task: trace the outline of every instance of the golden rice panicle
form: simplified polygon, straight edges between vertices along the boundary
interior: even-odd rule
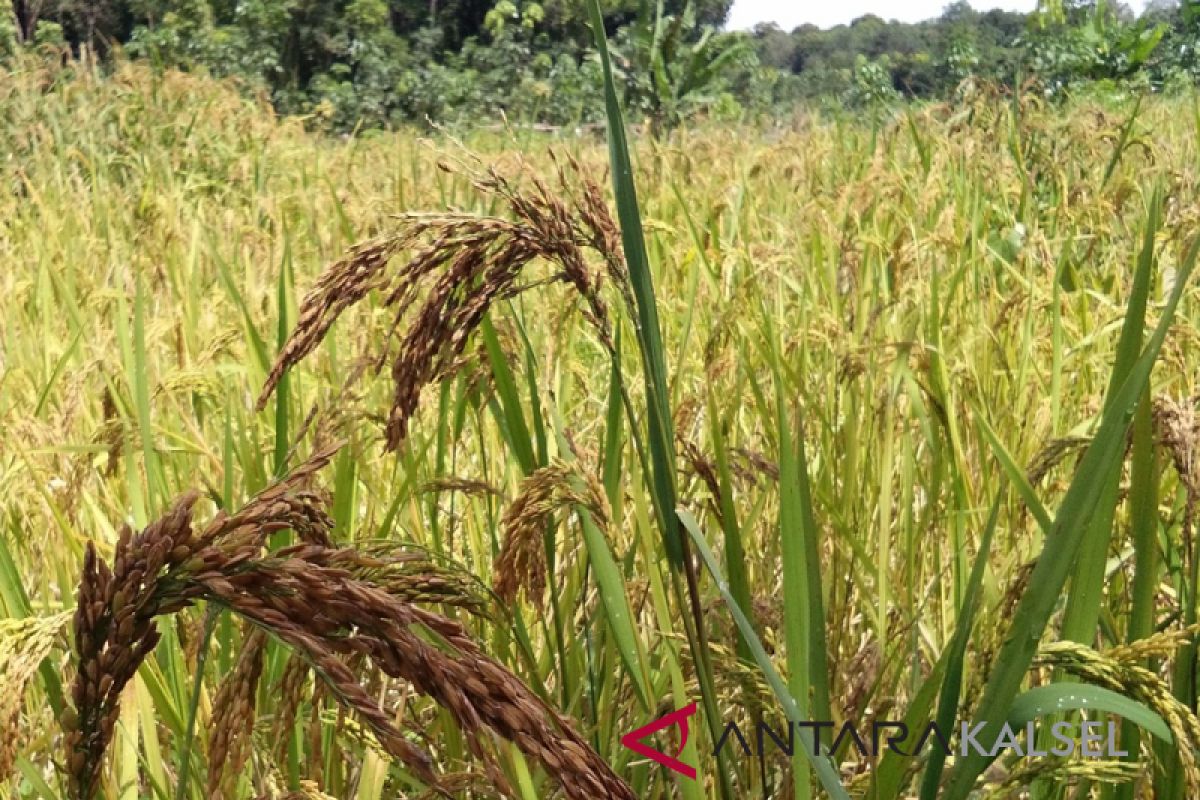
[[[1055,787],[1065,787],[1077,783],[1106,784],[1110,785],[1128,783],[1139,779],[1146,771],[1146,764],[1135,761],[1091,760],[1070,759],[1051,756],[1025,761],[1020,768],[1009,773],[986,797],[996,800],[1025,796],[1021,792],[1038,781],[1050,781]]]
[[[224,680],[213,701],[212,737],[209,744],[207,797],[211,800],[233,800],[237,780],[250,755],[255,718],[255,696],[262,671],[267,639],[266,632],[253,627],[245,638],[234,669]]]
[[[0,685],[4,690],[0,694],[0,788],[11,777],[21,739],[20,717],[26,688],[42,662],[50,653],[71,616],[69,612],[43,617],[32,617],[15,620],[0,620]]]
[[[1197,412],[1200,398],[1177,400],[1164,396],[1155,398],[1153,413],[1158,438],[1170,455],[1178,477],[1186,492],[1186,500],[1181,528],[1181,535],[1189,550],[1195,524],[1196,509],[1200,502],[1200,416]]]
[[[293,654],[289,658],[273,694],[277,699],[272,730],[272,740],[275,744],[277,757],[282,761],[286,759],[298,713],[305,697],[310,671],[308,664],[298,654]]]
[[[563,507],[579,506],[587,511],[601,530],[608,528],[609,515],[608,504],[602,488],[594,477],[580,469],[577,462],[570,464],[557,460],[533,472],[522,481],[516,498],[506,510],[500,524],[504,540],[493,568],[493,589],[503,602],[512,603],[522,588],[532,604],[540,607],[547,581],[545,555],[542,534],[551,515]]]
[[[335,798],[321,791],[319,787],[315,782],[308,780],[300,780],[300,789],[282,796],[280,800],[336,800]]]
[[[1082,644],[1066,641],[1048,643],[1039,650],[1033,666],[1056,668],[1145,704],[1165,721],[1179,745],[1177,749],[1189,796],[1200,797],[1200,766],[1195,755],[1200,745],[1200,721],[1190,708],[1175,697],[1169,684],[1150,670],[1129,660],[1147,653],[1159,652],[1171,638],[1165,637],[1145,646],[1127,646],[1117,649],[1115,654],[1100,653]]]
[[[1126,644],[1113,647],[1105,651],[1105,655],[1115,661],[1132,664],[1155,658],[1167,658],[1175,654],[1178,649],[1194,639],[1200,631],[1200,622],[1182,628],[1163,631]]]

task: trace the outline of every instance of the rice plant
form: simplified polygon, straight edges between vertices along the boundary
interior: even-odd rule
[[[1200,488],[1195,285],[1199,116],[1191,99],[1153,97],[1119,108],[975,91],[875,122],[813,116],[770,130],[698,124],[658,140],[627,137],[610,69],[605,137],[513,132],[325,138],[208,78],[121,64],[105,76],[84,65],[19,60],[0,82],[0,247],[10,268],[0,271],[0,776],[6,797],[133,798],[648,797],[1192,797],[1199,793],[1195,517]],[[903,721],[911,732],[969,726],[989,745],[1006,724],[1048,747],[1057,722],[1079,740],[1086,723],[1115,721],[1112,751],[1093,757],[857,746],[842,730]],[[660,764],[622,741],[666,718],[646,744]]]

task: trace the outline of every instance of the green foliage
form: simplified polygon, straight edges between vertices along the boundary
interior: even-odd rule
[[[501,114],[513,122],[567,126],[599,122],[600,78],[583,5],[575,0],[48,0],[44,4],[13,0],[13,13],[0,20],[0,58],[17,52],[23,43],[68,44],[107,56],[118,45],[126,54],[162,67],[201,70],[237,81],[270,97],[279,112],[304,115],[312,125],[337,131],[411,123],[500,124]],[[960,89],[989,83],[1010,87],[1031,78],[1053,99],[1072,93],[1186,89],[1200,80],[1200,0],[1159,0],[1137,18],[1123,4],[1101,0],[1046,0],[1035,12],[977,11],[963,0],[950,3],[938,18],[906,24],[869,14],[825,31],[809,24],[789,32],[765,24],[748,33],[722,30],[732,0],[609,0],[602,14],[627,112],[657,135],[693,117],[728,120],[784,114],[801,102],[879,111],[902,99],[954,99]]]
[[[936,19],[914,24],[885,21],[874,15],[862,16],[849,24],[823,30],[807,24],[788,34],[774,26],[760,26],[754,33],[755,47],[763,63],[796,76],[791,84],[800,98],[849,98],[858,105],[876,105],[887,82],[905,98],[950,98],[964,82],[981,81],[1011,86],[1029,77],[1041,83],[1049,96],[1061,97],[1071,90],[1096,86],[1190,84],[1200,75],[1197,47],[1200,42],[1200,1],[1154,4],[1138,19],[1124,5],[1087,0],[1059,0],[1029,14],[996,10],[978,12],[965,2],[954,2]]]
[[[309,86],[309,103],[315,103],[320,115],[339,129],[351,127],[358,122],[376,125],[388,122],[396,110],[395,89],[408,65],[408,49],[406,43],[388,27],[388,8],[385,0],[351,0],[330,48],[339,58],[328,70],[313,77]]]
[[[34,40],[34,44],[38,46],[46,46],[57,47],[62,46],[65,42],[63,27],[59,23],[47,20],[44,20],[39,22],[35,29]]]
[[[877,60],[869,60],[861,53],[857,58],[853,72],[852,83],[845,97],[846,102],[853,107],[878,109],[896,101],[901,97],[893,86],[889,69],[889,60],[886,55]]]
[[[19,29],[15,15],[9,8],[1,8],[0,13],[0,57],[11,56],[16,53],[20,43]]]
[[[1028,65],[1032,73],[1041,77],[1049,94],[1059,93],[1073,84],[1085,81],[1110,81],[1130,78],[1145,64],[1163,38],[1167,28],[1163,23],[1154,24],[1147,20],[1127,21],[1105,4],[1090,5],[1076,3],[1070,6],[1050,5],[1033,16],[1029,34],[1022,40],[1030,59]]]
[[[963,28],[952,32],[947,36],[938,58],[938,68],[946,80],[955,84],[960,84],[980,73],[981,58],[974,30],[970,28]]]
[[[1163,27],[1164,31],[1162,43],[1148,59],[1147,66],[1152,84],[1165,89],[1173,89],[1194,85],[1200,78],[1200,0],[1184,0],[1184,2],[1164,8],[1152,5],[1142,18]]]
[[[163,13],[157,24],[140,26],[134,29],[129,45],[130,55],[146,57],[161,65],[184,66],[194,63],[204,63],[212,60],[211,43],[213,35],[213,22],[211,10],[208,0],[170,0],[166,3],[155,4],[143,1],[131,5],[149,15],[157,10]]]
[[[646,3],[636,23],[623,29],[615,57],[622,82],[626,88],[626,104],[633,112],[645,115],[654,133],[677,125],[700,108],[713,105],[725,87],[723,80],[734,66],[753,71],[757,61],[749,42],[739,35],[719,33],[710,26],[698,23],[694,0],[688,0],[677,14],[666,13],[663,1],[659,0],[652,15]]]

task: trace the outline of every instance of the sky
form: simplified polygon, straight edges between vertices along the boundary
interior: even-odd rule
[[[726,27],[730,30],[750,29],[759,22],[774,22],[787,32],[802,24],[812,23],[824,28],[847,23],[864,14],[873,13],[883,18],[914,22],[936,17],[951,0],[734,0]],[[1032,11],[1037,5],[1037,0],[971,0],[971,5],[977,9],[1003,8],[1009,10]],[[1135,9],[1139,9],[1145,4],[1139,0],[1127,1]]]

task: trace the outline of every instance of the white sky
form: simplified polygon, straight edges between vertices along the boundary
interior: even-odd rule
[[[726,27],[730,30],[748,29],[760,22],[774,22],[787,32],[802,24],[812,23],[824,28],[847,23],[864,14],[873,13],[885,19],[895,19],[911,22],[937,17],[950,0],[734,0]],[[1009,10],[1032,11],[1037,5],[1037,0],[971,0],[971,5],[977,9],[1003,8]],[[1140,10],[1145,4],[1144,0],[1125,0],[1133,9]]]

